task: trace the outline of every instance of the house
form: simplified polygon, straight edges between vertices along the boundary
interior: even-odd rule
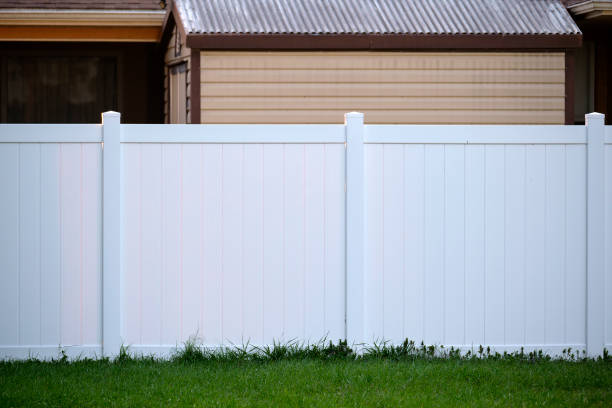
[[[584,113],[595,111],[606,114],[606,124],[612,124],[612,0],[565,0],[565,4],[583,33],[584,39],[583,46],[576,50],[576,91],[575,122],[584,123]]]
[[[574,123],[574,50],[582,45],[581,32],[560,0],[452,0],[446,1],[408,0],[174,0],[165,30],[169,39],[166,47],[165,74],[168,99],[166,103],[166,121],[197,123],[341,123],[344,111],[363,110],[368,123],[528,123],[553,124]]]
[[[159,43],[166,14],[165,3],[158,0],[51,0],[0,0],[0,122],[22,123],[26,122],[67,123],[100,122],[100,111],[117,110],[121,112],[123,121],[129,123],[161,123],[163,119],[163,96],[161,87],[163,66]]]
[[[2,85],[0,122],[61,122],[98,121],[99,112],[109,109],[121,110],[123,122],[174,123],[342,123],[345,111],[364,111],[368,123],[463,123],[572,124],[581,119],[585,108],[583,88],[577,86],[575,99],[574,82],[583,84],[583,64],[575,65],[575,58],[582,60],[582,34],[561,0],[217,0],[136,0],[68,1],[0,0],[0,60]]]

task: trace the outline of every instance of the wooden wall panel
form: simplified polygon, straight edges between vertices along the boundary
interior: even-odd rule
[[[177,35],[181,34],[175,25],[164,56],[164,123],[190,123],[190,114],[189,110],[190,104],[190,61],[191,49],[186,47],[185,40],[182,36],[177,39]],[[185,89],[181,92],[177,92],[174,104],[179,104],[181,109],[186,109],[185,117],[187,121],[183,122],[173,121],[170,116],[171,108],[170,106],[173,102],[170,94],[171,80],[171,67],[180,64],[185,64],[185,72],[180,74],[185,76]],[[180,48],[177,51],[177,46]]]
[[[565,61],[563,53],[489,53],[312,52],[201,52],[201,123],[343,123],[345,111],[363,111],[367,123],[556,124],[564,124],[565,104]]]

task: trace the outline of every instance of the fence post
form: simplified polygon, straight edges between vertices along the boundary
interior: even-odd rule
[[[346,336],[349,344],[364,344],[364,284],[365,280],[364,271],[364,166],[364,113],[352,112],[345,114],[346,142],[346,320]]]
[[[601,356],[604,348],[605,296],[604,292],[605,282],[604,268],[605,258],[605,232],[604,227],[605,211],[604,202],[605,198],[604,185],[605,174],[604,151],[605,126],[604,121],[605,115],[598,113],[585,114],[587,141],[587,300],[586,311],[587,329],[586,336],[587,354],[591,357]]]
[[[120,227],[120,179],[121,175],[120,144],[120,113],[110,111],[102,114],[103,156],[102,215],[103,224],[102,229],[102,334],[102,351],[105,356],[118,356],[122,342],[121,337],[121,292]]]

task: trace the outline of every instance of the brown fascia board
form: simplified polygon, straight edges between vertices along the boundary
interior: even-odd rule
[[[449,35],[379,34],[340,34],[336,35],[328,34],[315,35],[307,34],[197,34],[193,33],[186,36],[186,46],[195,49],[222,50],[377,50],[470,49],[560,49],[577,48],[582,45],[582,34],[560,35],[489,35],[471,34]]]
[[[176,26],[178,27],[183,38],[187,38],[186,32],[182,24],[174,1],[170,1],[167,6],[168,10],[164,19],[160,36],[159,43],[165,47],[171,36],[172,29]]]

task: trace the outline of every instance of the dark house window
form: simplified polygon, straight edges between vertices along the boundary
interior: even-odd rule
[[[109,110],[117,110],[118,102],[117,87],[117,57],[99,57],[13,56],[6,56],[1,59],[2,68],[0,108],[1,121],[7,123],[99,123],[100,113]]]

